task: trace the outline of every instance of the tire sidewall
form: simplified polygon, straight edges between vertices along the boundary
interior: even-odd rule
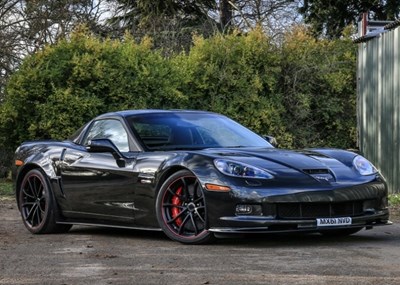
[[[54,219],[53,214],[53,204],[54,204],[50,186],[48,180],[41,170],[37,169],[33,169],[27,173],[22,181],[21,186],[19,190],[19,208],[23,222],[26,228],[31,232],[35,234],[45,233],[48,226]],[[46,206],[44,214],[42,220],[38,226],[32,227],[25,219],[23,210],[22,205],[24,203],[24,199],[23,188],[28,179],[33,176],[38,177],[42,184],[44,188],[44,194]]]
[[[163,231],[170,239],[186,244],[199,244],[208,242],[213,236],[211,232],[204,230],[196,236],[192,237],[184,237],[177,234],[172,230],[171,230],[169,226],[165,224],[163,209],[162,210],[163,200],[169,186],[180,178],[185,177],[191,176],[197,179],[195,175],[191,172],[187,170],[180,170],[169,177],[162,185],[158,193],[156,201],[156,214],[159,225]],[[205,221],[206,221],[205,225],[207,225],[207,206],[205,200]],[[203,191],[204,196],[204,190],[202,189],[200,190]]]

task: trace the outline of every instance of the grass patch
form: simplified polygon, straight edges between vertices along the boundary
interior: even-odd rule
[[[10,180],[6,179],[0,179],[0,196],[7,196],[9,197],[14,196],[14,191],[12,186],[12,182]]]
[[[389,205],[393,207],[400,207],[400,194],[390,194],[388,198],[389,198]]]

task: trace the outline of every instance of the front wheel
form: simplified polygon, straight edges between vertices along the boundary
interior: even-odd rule
[[[165,181],[158,194],[156,204],[156,208],[157,218],[160,226],[166,235],[173,240],[188,244],[199,244],[208,242],[214,237],[213,234],[206,230],[207,219],[206,208],[206,202],[201,184],[193,174],[185,169],[174,174]]]
[[[18,200],[19,198],[19,208],[25,227],[31,232],[35,234],[48,233],[56,233],[67,232],[73,225],[56,224],[56,213],[57,215],[56,205],[50,186],[44,174],[38,169],[33,169],[28,172],[23,179],[19,191]]]

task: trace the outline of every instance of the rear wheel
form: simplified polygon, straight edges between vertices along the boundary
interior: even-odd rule
[[[27,229],[34,234],[49,233],[56,233],[67,232],[73,225],[56,224],[56,217],[57,213],[56,204],[49,184],[44,174],[38,169],[33,169],[28,172],[23,179],[19,193],[19,207],[23,222]]]
[[[361,228],[363,227],[356,227],[358,228],[340,229],[332,230],[328,230],[320,231],[321,234],[325,236],[338,237],[344,236],[348,236],[356,233],[363,229]]]
[[[186,170],[182,170],[169,177],[162,186],[157,197],[156,206],[157,219],[165,234],[170,238],[177,241],[188,244],[196,244],[205,243],[209,241],[214,237],[213,234],[206,230],[207,220],[206,207],[206,203],[202,187],[196,177],[190,172]]]

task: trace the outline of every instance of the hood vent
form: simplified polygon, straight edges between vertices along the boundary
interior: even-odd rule
[[[323,183],[334,182],[335,180],[334,176],[333,176],[329,170],[330,169],[303,169],[303,171],[311,176],[318,181]]]
[[[303,169],[304,172],[311,175],[318,174],[330,174],[330,171],[327,169]]]

